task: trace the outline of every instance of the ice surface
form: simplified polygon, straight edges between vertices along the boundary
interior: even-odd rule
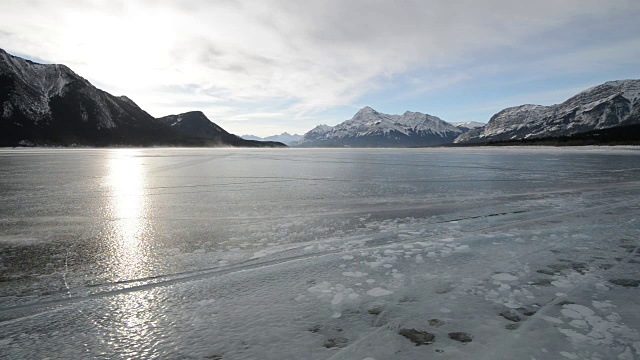
[[[521,149],[299,150],[152,149],[148,150],[0,150],[0,273],[0,359],[68,358],[371,359],[636,359],[640,357],[640,289],[618,279],[640,280],[640,264],[640,152],[633,148]],[[398,333],[405,328],[435,334],[433,344],[417,346]],[[450,339],[448,333],[472,334],[473,342],[463,343]]]

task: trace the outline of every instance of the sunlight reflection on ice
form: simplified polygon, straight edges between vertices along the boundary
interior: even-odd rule
[[[110,255],[110,268],[116,281],[139,279],[148,275],[149,226],[147,218],[147,199],[145,195],[145,171],[139,149],[119,149],[111,151],[107,166],[109,171],[105,184],[109,191],[110,200],[105,211],[106,217],[110,220],[106,234],[107,247]],[[147,292],[131,292],[114,297],[108,317],[116,325],[109,328],[107,344],[112,352],[124,354],[129,357],[150,357],[154,345],[152,333],[153,327],[149,296]]]
[[[108,210],[108,218],[112,219],[109,235],[109,249],[111,253],[116,277],[120,279],[130,279],[138,277],[144,273],[148,247],[148,243],[145,236],[148,231],[148,225],[145,219],[146,211],[146,199],[144,191],[145,186],[145,176],[141,158],[137,156],[140,151],[136,150],[126,149],[122,150],[114,150],[109,161],[109,175],[107,179],[107,185],[111,193],[111,199]]]
[[[150,357],[152,354],[156,345],[157,337],[154,333],[156,325],[153,319],[154,312],[152,308],[152,303],[153,296],[146,292],[133,292],[116,296],[111,304],[112,308],[109,316],[112,322],[117,325],[112,327],[113,331],[109,333],[107,342],[115,353],[126,355],[126,357],[143,358]]]

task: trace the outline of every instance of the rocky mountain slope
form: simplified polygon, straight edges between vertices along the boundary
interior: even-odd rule
[[[310,147],[400,147],[423,146],[451,143],[463,131],[456,127],[434,116],[420,113],[407,111],[402,115],[389,115],[378,112],[370,107],[365,107],[357,112],[353,118],[335,126],[320,125],[305,134],[297,146]]]
[[[126,97],[117,97],[98,89],[64,65],[50,64],[52,65],[39,64],[11,55],[0,49],[0,146],[10,146],[20,144],[61,145],[93,145],[132,144],[141,145],[174,143],[177,137],[170,129],[164,126]]]
[[[195,141],[191,138],[156,119],[138,106],[130,99],[123,96],[117,97],[99,89],[64,65],[50,64],[40,64],[11,55],[0,48],[0,146],[35,145],[44,145],[67,146],[71,145],[94,146],[129,145],[139,146],[162,145],[203,145],[265,146],[255,142],[248,142],[234,136],[231,142],[227,142],[225,136],[203,141],[201,136]]]
[[[205,114],[200,111],[193,111],[175,115],[169,115],[157,119],[162,123],[186,137],[186,141],[193,143],[200,143],[207,146],[229,145],[234,146],[269,147],[283,147],[284,144],[277,142],[272,142],[268,141],[264,142],[248,140],[243,139],[233,134],[229,133],[219,126],[208,119]]]
[[[640,80],[620,80],[607,82],[584,91],[560,104],[548,106],[534,105],[523,105],[505,109],[493,116],[485,127],[468,131],[457,138],[454,142],[459,144],[542,138],[565,136],[596,130],[628,125],[640,124]]]

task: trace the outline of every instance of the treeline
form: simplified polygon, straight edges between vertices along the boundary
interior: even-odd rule
[[[640,125],[629,125],[580,133],[568,136],[539,138],[488,142],[484,143],[468,144],[450,144],[444,146],[459,147],[482,146],[576,146],[599,145],[606,145],[610,146],[617,145],[640,145]]]

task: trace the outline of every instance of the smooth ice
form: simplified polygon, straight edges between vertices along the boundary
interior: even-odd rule
[[[0,159],[0,359],[41,358],[320,359],[639,359],[640,351],[640,149],[620,148],[398,149],[60,149],[1,150]],[[435,334],[433,343],[417,346],[399,332],[404,328]],[[458,341],[453,333],[469,334],[472,341]]]

